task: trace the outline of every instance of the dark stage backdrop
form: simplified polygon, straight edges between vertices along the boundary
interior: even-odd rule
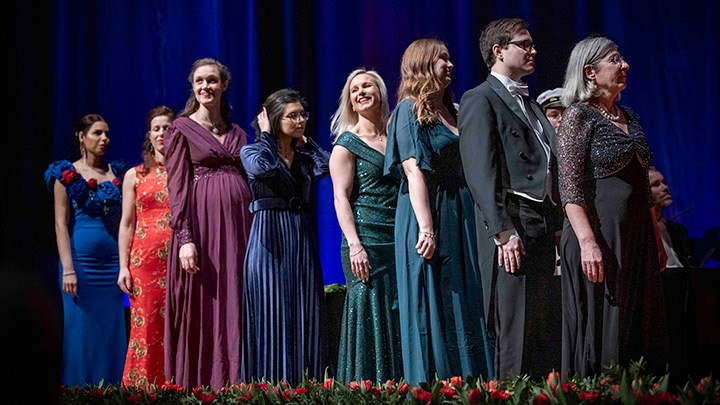
[[[229,66],[233,76],[229,94],[234,120],[253,136],[250,123],[261,101],[271,92],[289,85],[306,95],[312,114],[307,133],[330,150],[329,120],[337,105],[339,93],[349,71],[361,66],[378,70],[385,80],[394,106],[402,52],[409,43],[422,36],[446,40],[455,69],[451,86],[457,101],[465,91],[483,82],[489,70],[482,64],[477,44],[480,31],[489,20],[502,17],[521,17],[528,21],[538,49],[537,72],[528,79],[532,95],[562,85],[565,64],[574,42],[596,32],[615,40],[631,67],[622,102],[637,111],[654,153],[654,164],[664,172],[676,198],[669,214],[689,227],[691,236],[699,237],[708,228],[720,225],[718,205],[720,179],[718,123],[718,6],[716,1],[611,1],[589,0],[400,1],[380,0],[348,1],[284,1],[272,0],[242,1],[99,0],[89,1],[18,2],[7,8],[4,26],[10,73],[5,73],[5,95],[11,107],[2,147],[1,202],[2,256],[22,256],[39,262],[54,279],[55,251],[51,193],[43,186],[42,173],[51,161],[79,157],[72,135],[72,123],[85,113],[98,112],[108,120],[112,136],[109,157],[139,162],[146,110],[162,102],[180,111],[190,92],[187,75],[194,59],[214,56]],[[344,282],[340,264],[340,233],[334,211],[330,178],[320,181],[317,197],[318,233],[326,283]]]

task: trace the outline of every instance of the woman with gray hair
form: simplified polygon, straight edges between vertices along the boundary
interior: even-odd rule
[[[383,382],[389,379],[398,380],[402,375],[399,321],[394,253],[394,229],[398,187],[393,179],[383,174],[387,134],[386,125],[389,114],[388,98],[385,83],[376,71],[357,69],[350,73],[341,93],[339,106],[331,121],[331,132],[336,136],[329,164],[333,185],[335,209],[340,227],[343,233],[341,250],[343,271],[346,279],[347,290],[342,318],[337,378],[344,383],[369,379],[374,382]]]
[[[572,51],[565,75],[563,102],[568,107],[559,126],[557,140],[560,191],[566,217],[561,241],[563,304],[563,331],[562,378],[578,372],[582,377],[601,372],[603,367],[615,362],[627,366],[630,361],[644,357],[647,363],[646,371],[663,374],[666,370],[668,349],[661,278],[661,268],[653,225],[647,174],[651,153],[636,114],[631,109],[615,104],[625,87],[629,65],[620,53],[616,44],[604,37],[592,36],[579,42]]]

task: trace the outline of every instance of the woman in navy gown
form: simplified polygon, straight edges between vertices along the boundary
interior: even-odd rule
[[[244,348],[245,379],[276,381],[283,380],[292,385],[300,383],[306,370],[311,378],[321,378],[324,364],[321,354],[319,335],[323,300],[323,279],[314,229],[315,225],[312,206],[313,186],[316,179],[328,173],[328,154],[311,139],[304,135],[308,115],[306,103],[296,90],[284,89],[271,94],[266,100],[254,126],[256,130],[256,143],[242,147],[241,158],[248,175],[253,198],[249,208],[254,214],[245,264],[245,290],[246,326]]]
[[[108,123],[98,114],[88,114],[77,121],[75,135],[79,143],[81,158],[72,163],[64,159],[54,162],[45,173],[46,185],[54,192],[55,225],[64,315],[63,358],[61,383],[72,386],[99,383],[102,379],[107,383],[117,384],[121,381],[127,344],[123,295],[117,284],[119,265],[117,237],[121,212],[121,191],[123,174],[129,168],[122,160],[107,164],[103,159],[110,141]]]

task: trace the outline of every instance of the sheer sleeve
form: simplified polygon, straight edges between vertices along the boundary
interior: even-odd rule
[[[174,230],[178,243],[183,244],[193,242],[190,223],[192,204],[190,200],[192,183],[193,169],[187,140],[181,130],[172,124],[167,130],[164,136],[165,158],[165,165],[167,172],[167,185],[169,197],[171,217],[170,226]]]
[[[250,179],[269,177],[273,175],[282,168],[283,163],[277,151],[278,149],[276,138],[267,132],[261,132],[259,139],[256,143],[244,146],[241,150],[240,155],[242,163]]]
[[[589,149],[593,130],[589,118],[585,112],[575,104],[568,108],[563,115],[557,134],[558,173],[559,179],[559,189],[563,206],[569,203],[581,205],[585,205],[585,197],[582,184],[587,169]]]
[[[424,170],[432,170],[430,165],[431,155],[428,146],[421,142],[421,137],[420,130],[416,116],[413,110],[413,100],[406,99],[400,102],[391,116],[388,132],[387,141],[387,146],[384,169],[385,174],[391,174],[397,178],[401,178],[405,175],[402,169],[402,162],[410,158],[416,158],[417,166]]]

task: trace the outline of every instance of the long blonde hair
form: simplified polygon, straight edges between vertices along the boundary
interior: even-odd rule
[[[435,121],[439,116],[439,106],[434,105],[432,96],[444,87],[435,75],[433,68],[435,63],[442,53],[447,53],[447,47],[442,41],[430,38],[417,39],[409,45],[403,55],[401,63],[401,82],[398,89],[398,102],[406,98],[414,100],[414,109],[417,115],[418,122],[422,125]],[[449,88],[445,88],[442,99],[445,106],[451,114],[457,115]]]
[[[330,129],[334,139],[342,133],[351,129],[358,123],[359,119],[358,113],[353,110],[350,94],[350,85],[353,79],[361,74],[366,74],[372,77],[379,90],[381,99],[381,112],[383,120],[383,129],[386,125],[388,120],[389,112],[388,98],[386,85],[380,75],[375,70],[367,70],[363,68],[359,68],[352,71],[348,76],[339,99],[339,106],[335,113],[332,115]]]

